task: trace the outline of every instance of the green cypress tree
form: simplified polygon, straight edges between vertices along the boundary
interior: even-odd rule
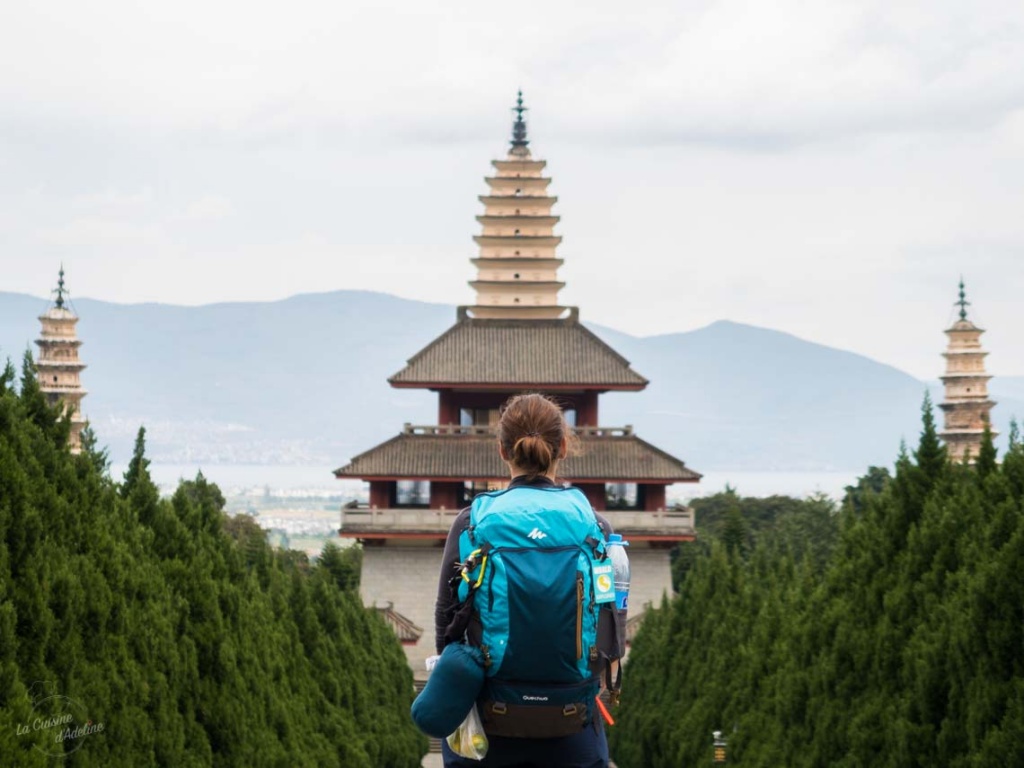
[[[99,476],[106,476],[110,465],[108,450],[99,446],[98,438],[90,423],[87,422],[80,433],[81,453],[94,468]]]
[[[67,418],[61,418],[59,407],[49,405],[37,379],[37,369],[30,350],[26,350],[23,357],[19,396],[23,411],[34,424],[39,427],[47,438],[58,444],[65,444],[71,427]]]
[[[918,448],[915,454],[916,463],[929,482],[933,483],[940,478],[947,462],[947,453],[938,436],[934,416],[934,408],[929,394],[926,390],[922,406],[922,430]]]
[[[983,480],[996,470],[997,451],[994,445],[990,424],[986,418],[984,425],[984,431],[975,467],[979,477]]]
[[[16,376],[14,367],[9,358],[7,358],[2,372],[0,372],[0,396],[1,396],[10,390],[15,380]]]
[[[159,490],[152,480],[148,470],[150,462],[145,455],[145,427],[140,425],[135,442],[133,452],[119,489],[121,498],[129,501],[130,506],[143,524],[148,525],[153,521],[159,500]]]
[[[747,528],[742,514],[738,506],[733,506],[727,513],[722,533],[722,541],[730,555],[742,558],[747,554]]]

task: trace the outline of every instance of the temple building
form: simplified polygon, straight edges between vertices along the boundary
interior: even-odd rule
[[[945,397],[940,406],[944,413],[944,428],[940,435],[944,441],[951,461],[972,463],[977,458],[985,429],[990,422],[990,412],[996,403],[989,399],[987,383],[991,376],[986,373],[985,358],[988,353],[982,350],[980,338],[984,331],[967,318],[967,308],[970,304],[966,299],[963,279],[959,285],[959,317],[945,332],[949,339],[947,348],[943,355],[946,359],[946,373],[941,377],[945,390]]]
[[[475,281],[476,305],[459,307],[454,325],[413,356],[388,381],[395,388],[428,389],[438,394],[436,424],[405,424],[398,435],[356,457],[335,472],[336,477],[369,482],[369,506],[349,505],[342,510],[340,536],[359,540],[363,546],[361,589],[364,602],[377,608],[399,634],[417,679],[426,678],[423,661],[434,653],[433,614],[443,543],[456,514],[480,491],[505,487],[509,479],[507,467],[499,458],[495,430],[501,404],[521,392],[542,392],[558,399],[578,438],[579,448],[560,464],[561,479],[580,488],[591,502],[630,543],[632,571],[631,603],[634,615],[672,589],[668,553],[676,543],[695,538],[692,510],[667,505],[666,488],[676,482],[697,482],[701,476],[678,459],[639,438],[631,426],[601,426],[598,397],[604,392],[639,392],[649,383],[622,357],[580,322],[578,308],[559,305],[559,238],[544,163],[531,157],[521,93],[516,106],[510,149],[504,159],[494,161],[480,222]]]
[[[65,412],[70,415],[71,429],[68,445],[74,454],[81,450],[80,434],[86,422],[81,410],[81,401],[87,393],[81,384],[80,373],[86,366],[79,359],[78,350],[82,342],[77,338],[76,327],[79,318],[68,305],[68,292],[64,283],[64,270],[61,266],[53,305],[39,319],[41,323],[41,336],[34,342],[40,347],[36,363],[39,386],[52,406],[62,401]]]

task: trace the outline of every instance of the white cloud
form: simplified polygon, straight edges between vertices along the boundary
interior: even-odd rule
[[[192,0],[160,5],[108,0],[99,4],[24,4],[8,10],[0,37],[0,93],[12,111],[120,123],[158,131],[201,130],[253,137],[328,135],[373,140],[492,135],[492,110],[479,107],[496,99],[506,103],[516,85],[524,85],[532,102],[543,108],[547,126],[575,136],[613,136],[616,142],[699,141],[790,143],[852,132],[986,125],[1020,104],[1019,83],[1024,75],[1024,5],[987,0],[967,5],[949,2],[828,2],[724,0],[680,8],[679,3],[644,3],[624,13],[620,3],[593,2],[583,14],[577,7],[524,0],[515,11],[461,0],[444,4],[393,2],[202,3]]]
[[[454,304],[468,301],[481,180],[506,139],[514,90],[525,88],[535,150],[549,160],[562,217],[565,301],[581,304],[584,318],[641,334],[690,329],[724,317],[774,327],[871,355],[925,376],[934,372],[955,280],[964,271],[990,331],[994,361],[1023,373],[1024,331],[1017,330],[1024,195],[1024,6],[1017,2],[821,2],[730,0],[635,5],[596,0],[585,7],[523,0],[516,9],[461,0],[437,5],[411,2],[179,3],[158,5],[108,0],[97,3],[20,4],[7,9],[0,37],[0,223],[3,289],[44,293],[61,259],[73,269],[75,293],[123,301],[158,300],[184,303],[277,298],[299,292],[361,287]]]
[[[230,200],[225,197],[217,195],[206,195],[189,204],[179,218],[186,221],[215,221],[230,217],[234,212],[234,207]]]
[[[79,216],[62,225],[53,228],[41,230],[36,233],[37,241],[45,245],[56,246],[73,249],[78,248],[127,247],[145,249],[164,246],[166,242],[165,234],[158,225],[97,216]]]
[[[122,191],[109,188],[90,192],[75,196],[70,202],[73,209],[112,214],[126,214],[142,212],[151,207],[154,201],[154,195],[151,187],[145,187],[134,191]]]

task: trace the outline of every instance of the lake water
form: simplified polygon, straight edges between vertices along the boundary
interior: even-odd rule
[[[316,496],[353,498],[366,496],[366,484],[359,481],[334,479],[332,468],[320,466],[240,465],[207,465],[159,464],[153,463],[149,468],[152,477],[165,493],[171,493],[180,479],[192,479],[200,469],[206,477],[219,485],[226,495]],[[669,499],[683,501],[720,492],[729,484],[742,496],[764,497],[779,494],[802,498],[815,493],[823,493],[838,500],[842,498],[845,486],[853,484],[865,469],[844,471],[808,472],[728,470],[707,471],[699,484],[680,484],[670,487]],[[123,476],[126,467],[114,465],[110,471],[117,480]]]

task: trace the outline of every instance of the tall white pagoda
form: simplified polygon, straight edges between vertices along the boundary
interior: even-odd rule
[[[482,233],[474,238],[480,253],[472,262],[478,271],[477,279],[469,283],[477,293],[476,305],[468,308],[470,316],[482,319],[555,319],[564,315],[568,307],[558,306],[558,294],[565,284],[558,279],[557,270],[564,262],[555,255],[562,238],[553,231],[560,218],[550,213],[558,198],[547,193],[551,179],[542,175],[547,161],[532,159],[529,147],[521,90],[516,103],[511,145],[505,159],[492,161],[496,174],[485,179],[490,191],[478,198],[485,206],[484,214],[476,217],[482,226]]]
[[[39,347],[39,354],[36,362],[39,385],[51,405],[62,402],[66,413],[70,415],[71,429],[68,445],[74,454],[81,451],[80,434],[86,422],[81,411],[81,401],[87,393],[81,384],[80,373],[87,366],[79,360],[78,349],[82,342],[77,338],[76,325],[79,318],[68,305],[67,297],[68,293],[64,283],[63,265],[60,270],[58,283],[53,304],[39,319],[41,323],[41,335],[35,342]]]
[[[951,461],[972,463],[977,459],[986,425],[990,423],[990,412],[995,404],[988,396],[987,382],[992,377],[985,372],[985,357],[989,354],[982,349],[980,338],[984,331],[967,318],[967,307],[971,304],[966,299],[963,279],[959,284],[959,318],[945,332],[949,339],[947,348],[943,355],[946,359],[946,372],[941,378],[945,388],[945,397],[940,406],[944,413],[944,430],[939,434],[946,444]],[[998,433],[992,430],[993,437]]]

